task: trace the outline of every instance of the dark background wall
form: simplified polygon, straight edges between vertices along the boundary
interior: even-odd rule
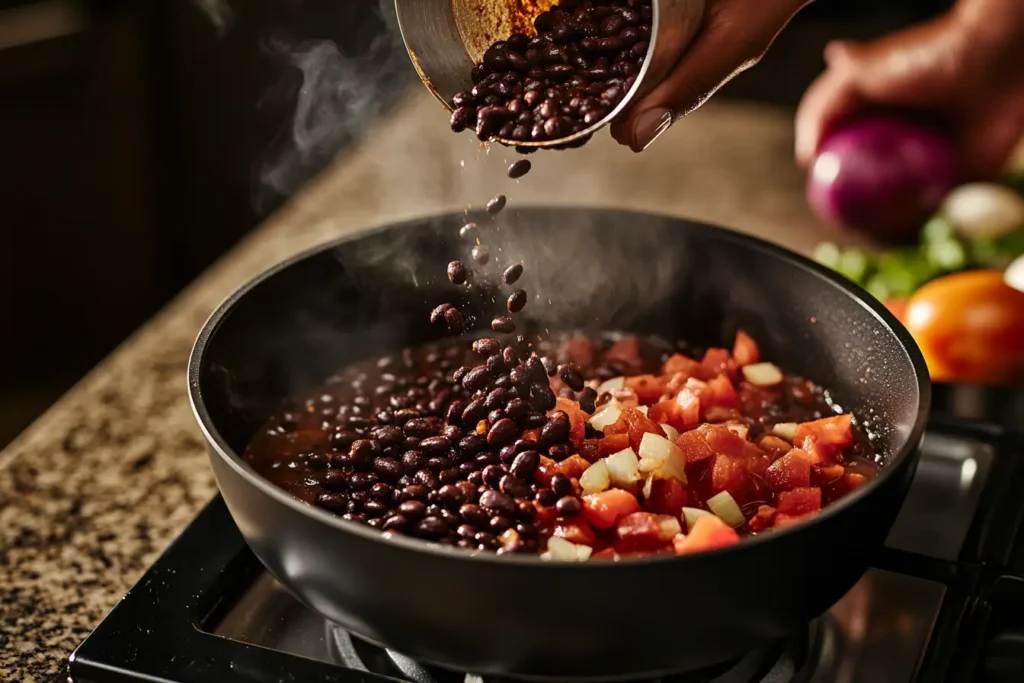
[[[415,77],[380,13],[377,0],[240,0],[230,3],[231,21],[220,29],[194,0],[0,0],[0,227],[0,441],[2,445],[118,343],[360,134],[365,112],[386,111]],[[821,48],[830,36],[869,37],[940,11],[942,0],[818,0],[785,32],[762,65],[733,82],[721,96],[793,104],[821,67]],[[357,113],[346,108],[345,93],[334,93],[330,104],[346,114],[340,126],[320,126],[309,154],[291,157],[277,188],[261,182],[261,172],[289,151],[290,129],[303,72],[294,62],[309,45],[336,45],[343,70],[326,74],[325,88],[335,76],[344,77],[366,99]]]

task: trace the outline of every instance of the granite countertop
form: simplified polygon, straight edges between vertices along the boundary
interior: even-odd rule
[[[707,220],[771,239],[807,253],[823,233],[802,200],[803,176],[792,164],[792,112],[752,105],[713,103],[677,125],[644,155],[633,155],[603,135],[579,151],[534,154],[534,171],[516,183],[502,173],[513,155],[499,147],[485,152],[470,135],[452,136],[436,103],[419,91],[354,150],[342,157],[294,200],[254,232],[127,341],[0,454],[0,541],[4,574],[0,582],[0,680],[29,682],[45,680],[217,491],[187,399],[185,371],[192,342],[203,321],[221,299],[253,275],[300,250],[372,225],[482,203],[501,190],[509,196],[509,211],[526,204],[595,205],[662,212]]]

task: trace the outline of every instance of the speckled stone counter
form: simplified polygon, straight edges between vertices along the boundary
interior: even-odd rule
[[[526,204],[597,205],[663,212],[707,220],[766,237],[806,253],[822,234],[802,201],[802,174],[792,166],[791,112],[751,106],[714,103],[678,125],[644,155],[634,155],[603,136],[579,151],[534,154],[534,171],[516,183],[503,175],[511,154],[500,147],[486,153],[470,135],[452,136],[438,107],[425,93],[417,93],[357,149],[347,154],[296,199],[246,239],[115,352],[0,455],[0,681],[44,681],[217,491],[187,399],[185,371],[191,344],[204,319],[224,296],[251,276],[304,248],[379,223],[482,203],[501,190],[509,196],[509,211]]]

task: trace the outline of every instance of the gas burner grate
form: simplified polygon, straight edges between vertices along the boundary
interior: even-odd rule
[[[742,658],[696,672],[653,679],[650,683],[815,683],[835,680],[829,673],[834,656],[836,637],[835,626],[830,618],[825,617],[814,622],[798,634],[786,640],[757,649]],[[326,641],[335,662],[348,668],[405,680],[411,683],[509,683],[507,679],[460,673],[421,663],[409,657],[366,641],[333,624],[326,624]]]

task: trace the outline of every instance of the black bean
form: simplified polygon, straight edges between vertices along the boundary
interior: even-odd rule
[[[530,407],[526,400],[518,398],[509,400],[505,407],[506,415],[510,418],[517,421],[521,420],[529,411]]]
[[[341,450],[348,449],[360,436],[354,431],[350,429],[340,429],[331,435],[331,444],[334,449]]]
[[[430,489],[434,489],[438,486],[439,481],[436,475],[428,469],[420,469],[414,475],[417,482]]]
[[[474,261],[481,265],[485,265],[489,260],[489,250],[485,247],[481,245],[477,245],[472,248],[471,254]]]
[[[595,401],[597,394],[596,390],[590,387],[584,387],[578,396],[580,407],[584,412],[591,414],[596,410]]]
[[[487,394],[484,404],[488,410],[493,410],[504,406],[508,401],[509,390],[498,387]]]
[[[466,523],[478,528],[486,527],[489,522],[490,517],[484,509],[478,505],[474,504],[464,504],[459,509],[459,515]]]
[[[448,263],[447,272],[448,279],[454,284],[461,285],[467,281],[467,270],[464,264],[457,260]]]
[[[568,495],[559,499],[556,504],[556,508],[559,514],[564,517],[572,517],[582,513],[582,505],[579,499],[574,496]]]
[[[535,496],[536,501],[545,507],[549,507],[555,504],[560,497],[550,488],[545,487],[538,490]]]
[[[419,449],[425,452],[434,452],[447,451],[451,446],[451,440],[444,436],[435,436],[423,439],[419,445]]]
[[[479,232],[478,225],[474,222],[469,222],[460,228],[460,237],[469,239],[470,238],[475,239]]]
[[[487,202],[486,209],[489,214],[494,215],[500,212],[505,207],[507,200],[506,196],[502,194],[499,194]]]
[[[501,478],[505,473],[505,469],[497,464],[490,464],[483,468],[482,474],[484,483],[492,487],[496,488],[499,486]],[[489,456],[493,456],[493,453],[488,453]]]
[[[517,263],[508,267],[503,274],[503,281],[508,285],[515,283],[523,273],[524,269],[522,263]]]
[[[461,439],[458,444],[459,450],[467,457],[471,457],[483,450],[486,446],[486,439],[485,435],[473,433],[466,436]]]
[[[488,444],[495,446],[500,446],[512,442],[518,434],[518,429],[514,421],[506,417],[504,417],[493,424],[488,432],[487,437]]]
[[[396,511],[408,519],[413,520],[421,519],[426,513],[426,505],[420,500],[413,499],[407,500],[399,504]]]
[[[381,453],[381,446],[379,442],[371,439],[359,439],[353,443],[350,449],[351,463],[358,468],[365,468],[371,465],[375,457]]]
[[[557,496],[561,497],[568,496],[573,494],[573,486],[571,480],[565,474],[557,473],[551,477],[551,488]]]
[[[467,404],[462,414],[462,419],[467,428],[472,428],[482,419],[484,419],[488,411],[483,400],[476,399]]]
[[[499,408],[492,411],[488,413],[486,421],[488,427],[492,427],[494,425],[499,421],[506,418],[506,416],[503,410]]]
[[[475,121],[476,117],[476,113],[470,106],[460,106],[453,110],[450,119],[450,126],[452,131],[458,133],[463,131]]]
[[[372,472],[355,472],[349,476],[348,482],[349,488],[355,491],[366,491],[372,487],[372,485],[378,481],[378,477],[376,473]]]
[[[374,462],[373,467],[373,471],[377,473],[381,478],[392,481],[395,481],[402,476],[404,469],[402,464],[397,459],[390,457],[378,457]]]
[[[472,345],[473,351],[484,356],[490,356],[500,352],[501,346],[499,342],[492,338],[480,338],[482,339],[475,340]]]
[[[462,379],[462,385],[466,390],[474,392],[485,388],[495,375],[490,369],[485,366],[477,366],[468,372]]]
[[[465,503],[466,496],[460,488],[450,484],[445,484],[437,492],[437,500],[442,504],[451,507],[457,507]]]
[[[543,427],[547,422],[547,415],[543,412],[532,412],[528,414],[520,421],[525,429],[538,429]]]
[[[383,530],[387,531],[402,530],[408,526],[408,520],[403,516],[399,514],[395,514],[386,518],[382,527]]]
[[[506,304],[507,310],[511,313],[516,313],[522,310],[525,306],[527,302],[527,293],[521,289],[517,289],[511,293],[507,300]]]
[[[496,354],[487,359],[486,365],[490,370],[496,374],[500,374],[508,369],[502,359],[501,356]]]
[[[518,363],[519,357],[515,348],[511,346],[506,346],[502,351],[502,358],[506,366],[513,367]]]
[[[517,499],[526,497],[530,495],[530,487],[520,479],[510,474],[505,474],[499,482],[499,487],[501,491]]]
[[[316,497],[315,504],[326,509],[336,512],[342,512],[346,511],[349,500],[347,496],[343,493],[335,492],[323,492]]]
[[[488,489],[482,493],[479,500],[479,504],[484,508],[495,512],[499,514],[511,516],[515,514],[517,507],[512,498],[506,494],[492,489]]]
[[[557,403],[557,398],[552,390],[546,383],[542,385],[534,385],[532,390],[531,397],[535,406],[545,411],[553,409]]]
[[[495,534],[499,534],[512,527],[514,523],[513,520],[506,516],[502,515],[497,515],[491,519],[489,525],[490,531]]]
[[[497,316],[491,321],[491,326],[494,331],[501,333],[512,333],[515,329],[515,325],[512,319],[507,316]]]
[[[541,429],[540,435],[542,444],[549,446],[567,441],[569,437],[570,426],[568,418],[564,412],[558,411],[552,415],[547,423]]]
[[[559,443],[553,445],[548,448],[548,457],[559,462],[566,459],[573,454],[573,447],[567,443]]]
[[[532,163],[527,159],[519,159],[510,165],[507,170],[507,174],[509,178],[516,179],[520,178],[528,173],[531,169]]]
[[[414,528],[416,535],[428,538],[438,538],[448,533],[448,524],[438,517],[432,516],[428,516],[419,521]]]
[[[363,510],[367,515],[369,517],[374,518],[381,517],[390,512],[390,508],[388,504],[382,501],[374,499],[372,499],[363,503]]]
[[[570,362],[559,365],[557,369],[559,376],[566,385],[574,391],[581,391],[584,387],[584,380],[582,374],[579,369],[575,364]]]

